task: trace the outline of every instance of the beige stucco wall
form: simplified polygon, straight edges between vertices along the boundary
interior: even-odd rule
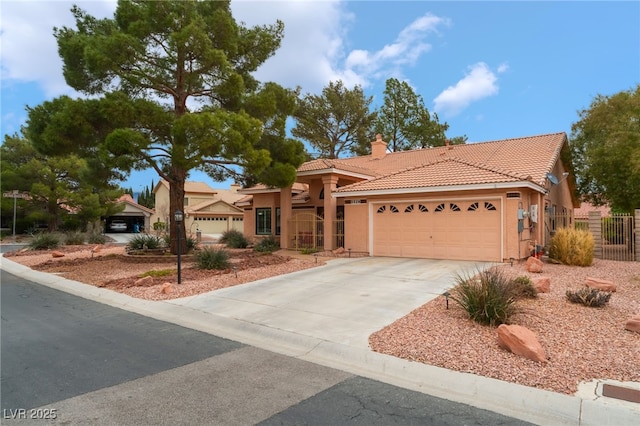
[[[363,203],[361,204],[345,204],[345,248],[350,249],[355,252],[368,252],[369,231],[368,220],[368,203]]]

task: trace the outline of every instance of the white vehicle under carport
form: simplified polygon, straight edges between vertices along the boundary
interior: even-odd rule
[[[109,230],[112,232],[126,232],[128,228],[126,221],[122,220],[112,220],[109,226]]]

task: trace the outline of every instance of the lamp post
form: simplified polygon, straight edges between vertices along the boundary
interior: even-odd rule
[[[181,227],[183,219],[183,215],[182,211],[178,210],[174,214],[174,219],[176,223],[177,233],[177,268],[178,284],[181,284]]]

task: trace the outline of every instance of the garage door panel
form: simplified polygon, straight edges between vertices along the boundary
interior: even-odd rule
[[[497,202],[493,201],[469,201],[439,202],[426,200],[415,202],[399,202],[374,205],[373,214],[373,254],[380,256],[417,257],[424,258],[493,261],[499,261],[501,256],[501,220]]]

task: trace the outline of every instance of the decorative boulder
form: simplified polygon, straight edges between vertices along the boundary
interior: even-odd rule
[[[543,268],[543,262],[540,260],[534,257],[529,257],[526,262],[525,267],[526,270],[531,273],[541,273]]]
[[[161,293],[164,294],[168,294],[172,292],[173,290],[172,284],[168,283],[163,283],[161,289]]]
[[[615,292],[617,287],[613,282],[606,280],[599,279],[590,277],[587,277],[585,281],[585,286],[596,289],[602,291]]]
[[[51,254],[53,258],[60,258],[65,256],[65,254],[59,251],[53,251]]]
[[[139,279],[135,281],[134,285],[137,286],[147,286],[153,284],[153,277],[149,276],[145,276],[145,277]]]
[[[333,249],[333,254],[336,255],[340,255],[344,253],[345,251],[344,247],[340,247],[334,250]]]
[[[625,329],[628,330],[640,333],[640,315],[634,315],[626,322]]]
[[[549,293],[550,291],[550,287],[551,279],[548,277],[541,277],[537,278],[531,279],[534,287],[538,293]]]
[[[547,362],[546,352],[539,342],[535,334],[527,328],[521,326],[501,324],[497,329],[499,345],[517,355],[519,355],[534,361],[541,362]]]
[[[95,253],[97,253],[101,251],[101,246],[99,245],[97,245],[91,250]]]

